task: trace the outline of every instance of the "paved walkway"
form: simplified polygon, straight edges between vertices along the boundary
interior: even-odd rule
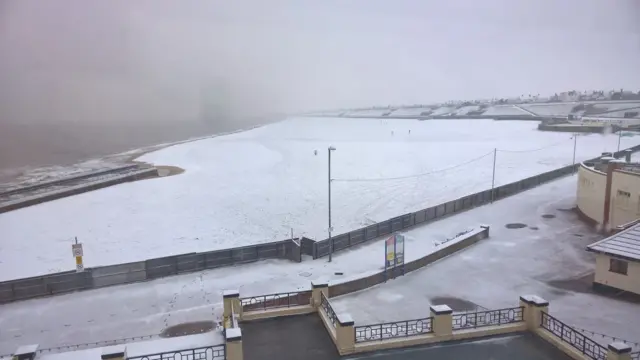
[[[301,359],[310,360],[331,360],[340,358],[335,346],[331,339],[320,318],[317,313],[306,315],[286,317],[261,321],[243,323],[241,327],[243,334],[243,345],[244,359],[249,360],[297,360]]]

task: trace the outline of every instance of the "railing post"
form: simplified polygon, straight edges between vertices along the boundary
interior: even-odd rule
[[[608,351],[607,355],[606,360],[631,360],[631,352],[632,348],[628,344],[621,342],[615,342],[608,345]]]
[[[543,312],[548,313],[549,302],[538,296],[534,295],[524,295],[520,297],[520,306],[524,308],[523,315],[523,320],[525,321],[528,330],[533,331],[541,326],[542,317],[541,313]]]
[[[338,345],[338,349],[341,356],[342,355],[353,353],[355,349],[355,338],[354,321],[350,315],[345,313],[340,314],[336,314],[337,319],[336,328],[336,341]]]
[[[223,290],[223,318],[225,322],[230,319],[234,310],[241,320],[242,318],[242,307],[239,298],[240,295],[238,290]]]
[[[433,332],[437,337],[444,336],[451,336],[453,328],[452,318],[453,310],[449,306],[445,305],[431,305],[430,308],[430,315],[432,318],[432,326]]]
[[[321,305],[321,294],[324,294],[326,298],[329,298],[328,289],[328,283],[324,282],[312,281],[311,283],[312,289],[311,304],[310,304],[313,308],[318,309]]]
[[[106,347],[102,349],[101,360],[126,360],[127,358],[126,345],[115,345],[113,346]]]
[[[226,343],[225,350],[225,360],[243,360],[242,334],[240,328],[230,328],[225,331],[225,339]]]

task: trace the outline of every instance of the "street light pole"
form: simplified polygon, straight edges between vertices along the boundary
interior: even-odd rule
[[[332,182],[331,175],[331,152],[337,150],[333,146],[329,146],[328,149],[328,230],[329,252],[329,262],[333,261],[332,260],[333,246],[332,233],[331,208],[331,180]]]
[[[618,132],[618,139],[617,152],[621,151],[620,150],[620,146],[621,140],[622,131],[621,128]]]
[[[491,194],[491,202],[492,204],[494,200],[494,196],[495,178],[496,163],[497,153],[497,148],[494,148],[493,165],[492,179]]]

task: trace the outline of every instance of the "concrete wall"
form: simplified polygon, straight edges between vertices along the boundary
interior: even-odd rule
[[[630,292],[637,294],[640,294],[640,263],[636,262],[628,261],[628,271],[627,276],[609,271],[611,257],[604,254],[596,254],[596,266],[594,283],[603,285]]]
[[[581,163],[578,172],[577,201],[577,207],[583,217],[592,222],[598,224],[602,224],[604,220],[605,190],[606,184],[606,174],[588,167]]]
[[[640,218],[640,174],[628,172],[620,170],[615,170],[612,175],[611,195],[610,216],[610,224],[612,228],[634,221]]]
[[[454,253],[474,244],[482,239],[489,237],[489,226],[480,230],[472,232],[467,235],[462,239],[450,245],[444,247],[430,254],[415,260],[405,263],[405,273],[417,270]],[[387,280],[387,274],[383,271],[371,275],[356,279],[336,284],[329,286],[329,293],[331,297],[343,295],[362,290],[382,283]]]
[[[116,176],[106,179],[82,184],[75,186],[71,186],[58,190],[23,198],[17,200],[5,202],[0,205],[0,213],[11,211],[22,208],[54,200],[87,192],[123,183],[157,176],[157,171],[154,167],[133,172],[120,176]],[[72,179],[75,180],[88,177],[89,176],[80,176]],[[54,181],[54,183],[71,181],[68,179],[64,180]],[[92,175],[96,175],[94,172]]]

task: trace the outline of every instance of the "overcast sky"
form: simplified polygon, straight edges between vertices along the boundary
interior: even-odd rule
[[[206,112],[242,116],[313,109],[427,102],[553,92],[572,89],[640,88],[640,1],[634,0],[350,0],[258,0],[254,1],[152,0],[0,0],[0,121],[47,122],[197,121]]]

